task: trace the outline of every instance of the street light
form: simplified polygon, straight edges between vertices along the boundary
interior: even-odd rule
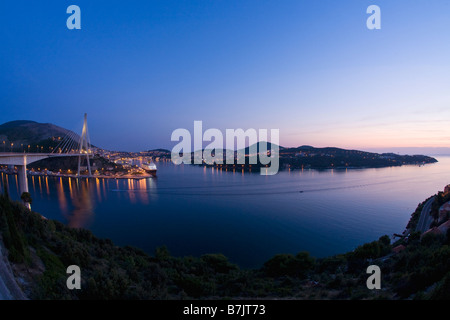
[[[11,143],[11,153],[13,149],[13,145],[15,144]]]

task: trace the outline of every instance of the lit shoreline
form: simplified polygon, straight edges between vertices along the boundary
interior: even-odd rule
[[[136,179],[141,180],[139,179],[155,178],[156,176],[156,172],[155,174],[145,173],[137,175],[128,174],[124,175],[101,175],[95,174],[91,176],[83,175],[78,176],[77,174],[53,174],[34,172],[28,172],[29,177],[30,176],[41,176],[56,177],[73,178],[78,179],[76,178],[90,179],[88,178],[109,179]],[[18,173],[10,172],[6,172],[2,171],[3,173],[12,175],[16,175]]]

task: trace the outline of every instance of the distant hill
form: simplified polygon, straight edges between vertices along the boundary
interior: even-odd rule
[[[34,121],[20,120],[18,121],[12,121],[0,125],[0,151],[4,151],[2,148],[10,149],[11,143],[13,143],[14,150],[17,151],[22,148],[26,148],[29,144],[32,152],[36,150],[32,149],[38,145],[47,147],[52,144],[57,144],[50,141],[58,141],[58,138],[64,138],[69,131],[67,129],[48,123],[39,123]]]
[[[435,158],[423,155],[402,155],[391,153],[376,153],[357,150],[350,150],[333,147],[317,148],[305,145],[303,146],[286,148],[286,147],[279,146],[280,169],[296,169],[309,168],[313,169],[352,168],[376,168],[407,165],[420,165],[438,162]],[[249,166],[247,158],[245,165],[241,168],[245,170],[259,167],[259,164]],[[224,164],[220,166],[233,168],[235,164],[225,164],[225,156],[226,152],[224,148],[222,155],[224,156]],[[249,156],[251,147],[245,147],[244,152]],[[260,146],[261,142],[255,145],[257,152],[260,153]],[[271,143],[267,143],[267,150],[271,149]],[[216,154],[220,157],[220,151]],[[191,156],[194,157],[193,151]]]
[[[309,146],[302,146],[295,148],[285,148],[280,151],[280,161],[285,167],[294,168],[316,168],[320,169],[335,168],[371,168],[395,166],[410,165],[420,165],[438,162],[435,158],[423,155],[402,155],[391,153],[375,153],[356,150],[350,150],[332,147],[316,148]]]
[[[160,148],[156,149],[148,150],[147,152],[151,153],[155,153],[159,152],[161,153],[170,154],[171,152],[170,150],[162,148]]]

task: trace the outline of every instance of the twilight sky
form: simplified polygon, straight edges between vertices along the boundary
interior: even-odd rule
[[[0,123],[21,119],[53,123],[81,133],[83,113],[87,112],[92,143],[108,149],[136,151],[161,147],[170,148],[176,143],[170,141],[172,130],[184,127],[192,132],[194,120],[202,120],[204,128],[256,128],[280,128],[280,145],[287,146],[312,145],[317,147],[332,146],[361,149],[403,147],[450,147],[450,2],[443,0],[347,0],[343,1],[329,0],[214,0],[106,1],[64,0],[44,1],[2,0],[0,4]],[[373,4],[381,6],[382,30],[368,30],[366,8]],[[66,7],[76,3],[81,9],[81,30],[68,30]]]

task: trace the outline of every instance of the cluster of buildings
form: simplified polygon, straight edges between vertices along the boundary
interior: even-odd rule
[[[160,151],[161,150],[138,152],[122,152],[103,150],[97,150],[96,155],[100,156],[117,165],[128,171],[128,173],[134,174],[147,173],[155,174],[157,169],[157,168],[154,162],[165,161],[170,158],[170,153],[164,150]]]
[[[446,235],[448,231],[449,229],[450,231],[450,201],[444,203],[439,209],[438,213],[438,217],[437,226],[430,229],[424,233],[424,235],[429,233],[436,234],[441,234]],[[450,185],[447,185],[444,189],[444,196],[447,196],[450,192]]]
[[[170,152],[166,150],[158,150],[138,152],[131,152],[111,151],[100,149],[94,153],[110,161],[123,166],[126,167],[142,166],[142,164],[163,161],[170,160]]]
[[[119,157],[121,158],[112,159],[110,160],[117,164],[121,165],[125,168],[139,167],[143,167],[143,165],[149,164],[153,161],[151,157]]]
[[[450,201],[445,203],[439,208],[438,224],[439,222],[439,224],[447,220],[450,220]],[[450,185],[447,185],[444,189],[444,196],[450,194]]]

